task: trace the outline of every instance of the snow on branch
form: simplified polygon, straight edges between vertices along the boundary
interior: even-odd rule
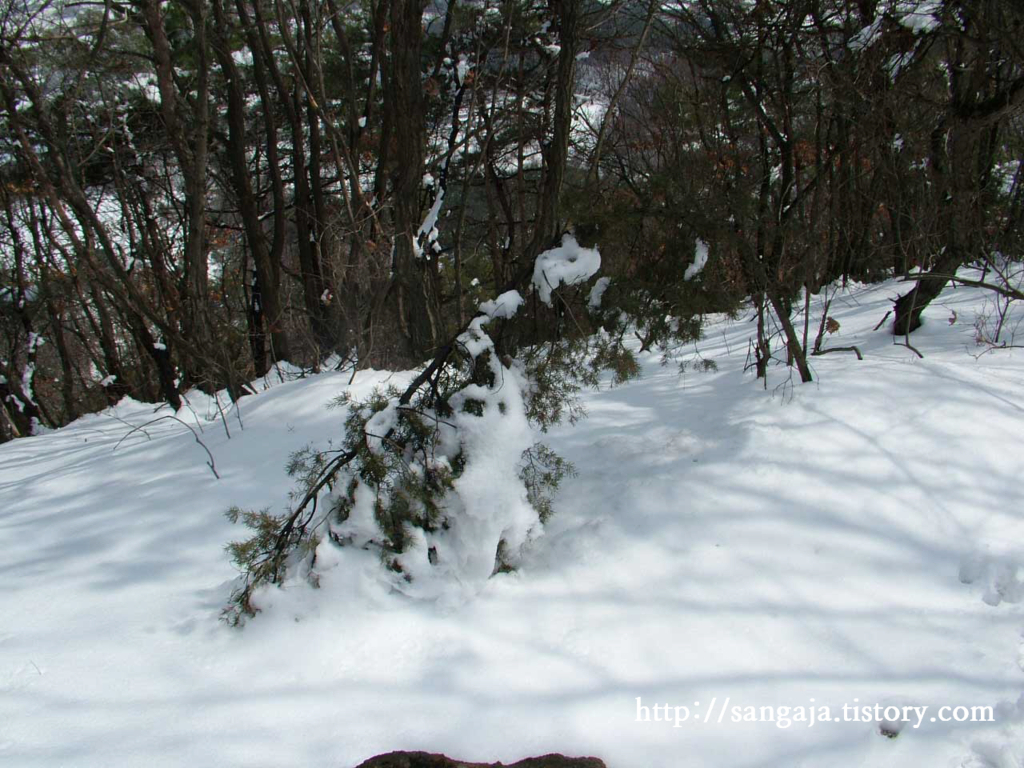
[[[551,306],[551,293],[560,285],[574,285],[584,282],[596,273],[600,268],[601,258],[596,248],[582,248],[571,234],[564,234],[561,245],[540,254],[536,259],[532,283],[540,298],[546,305]]]
[[[705,266],[708,260],[708,246],[705,242],[698,238],[695,247],[694,260],[686,269],[683,277],[684,281],[689,281],[701,273]]]
[[[492,319],[511,319],[523,304],[524,300],[517,290],[511,290],[503,293],[493,300],[482,302],[479,306],[479,311],[485,314]]]
[[[428,246],[431,251],[435,251],[438,235],[437,222],[445,194],[445,187],[439,186],[433,204],[426,217],[420,226],[414,241],[414,251],[417,258],[423,257],[424,247]]]

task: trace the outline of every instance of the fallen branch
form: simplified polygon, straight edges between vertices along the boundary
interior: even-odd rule
[[[859,360],[863,361],[863,355],[857,346],[852,345],[850,346],[829,348],[827,349],[817,349],[811,352],[812,356],[817,356],[835,352],[854,352]]]
[[[905,346],[917,355],[920,359],[924,359],[923,354],[917,349],[908,342],[895,342],[894,340],[894,345],[899,346]]]
[[[1024,292],[1007,286],[1000,286],[982,281],[972,280],[961,278],[954,275],[934,274],[929,273],[929,276],[954,282],[969,287],[975,287],[993,291],[1007,298],[1014,300],[1024,300]],[[914,276],[901,278],[901,282],[906,282],[916,279]]]

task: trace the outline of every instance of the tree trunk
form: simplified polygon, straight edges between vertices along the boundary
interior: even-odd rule
[[[421,224],[421,183],[424,171],[425,120],[421,76],[421,49],[423,0],[392,0],[390,11],[390,69],[385,100],[390,103],[390,112],[396,117],[394,128],[395,144],[393,196],[394,236],[393,254],[395,311],[404,342],[404,352],[409,362],[419,361],[430,354],[438,344],[442,332],[435,286],[430,263],[420,252],[419,231]]]

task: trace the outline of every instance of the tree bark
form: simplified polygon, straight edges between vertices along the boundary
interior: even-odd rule
[[[422,15],[426,4],[423,0],[392,0],[390,11],[390,62],[386,100],[394,117],[395,148],[392,199],[394,230],[393,261],[396,318],[404,340],[404,352],[408,362],[417,362],[427,356],[437,345],[442,334],[436,290],[429,258],[420,253],[419,232],[421,224],[421,186],[424,170],[424,148],[426,133],[421,66]]]

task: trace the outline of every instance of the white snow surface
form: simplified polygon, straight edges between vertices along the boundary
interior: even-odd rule
[[[417,600],[384,588],[375,554],[321,547],[335,562],[316,591],[302,582],[273,590],[262,614],[237,631],[217,620],[236,575],[222,547],[245,533],[221,514],[230,505],[283,510],[291,486],[283,467],[289,451],[342,436],[345,413],[324,407],[348,385],[348,374],[333,372],[283,383],[241,401],[242,428],[232,410],[228,438],[211,401],[195,394],[179,417],[201,431],[222,479],[216,481],[190,431],[170,419],[128,432],[169,412],[128,400],[57,431],[0,445],[0,765],[24,768],[67,766],[354,766],[373,754],[401,748],[445,752],[465,760],[509,761],[550,751],[601,756],[611,768],[906,767],[1008,768],[1024,764],[1023,603],[1024,511],[1024,353],[1010,349],[978,355],[973,323],[986,298],[977,289],[948,289],[925,313],[925,325],[911,338],[924,360],[873,328],[903,286],[892,283],[840,292],[831,312],[842,328],[826,345],[860,345],[866,359],[839,353],[811,359],[817,382],[793,387],[784,368],[772,368],[767,390],[743,370],[751,323],[717,318],[698,348],[719,370],[681,376],[657,354],[642,355],[643,379],[586,395],[589,418],[544,438],[580,471],[564,483],[552,518],[515,573],[494,576],[474,598],[459,602]],[[931,707],[920,727],[884,739],[874,723],[736,723],[702,715],[728,698],[733,706],[831,706],[899,703]],[[929,722],[942,705],[995,706],[997,723]],[[636,697],[646,705],[688,706],[698,715],[682,725],[636,721]],[[350,387],[357,398],[409,375],[362,371]],[[488,477],[467,480],[486,495]]]

